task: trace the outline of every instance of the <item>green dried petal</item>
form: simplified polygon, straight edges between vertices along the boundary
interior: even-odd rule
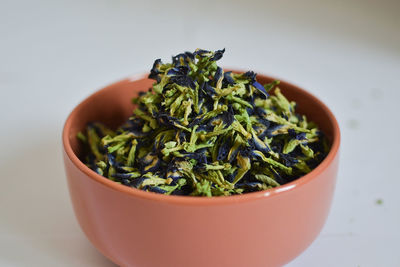
[[[291,167],[287,167],[283,164],[271,158],[267,158],[262,152],[256,150],[252,152],[260,157],[263,161],[271,165],[272,166],[276,167],[284,171],[285,173],[290,174],[292,173],[292,169]]]
[[[210,197],[212,196],[211,189],[211,183],[207,180],[203,180],[198,183],[196,183],[194,190],[192,194],[194,196],[206,196]]]
[[[142,188],[146,186],[146,185],[153,186],[163,185],[167,184],[167,179],[161,178],[156,175],[149,172],[145,174],[142,176],[148,178],[146,179],[140,184],[139,188]]]
[[[304,173],[309,173],[311,170],[309,166],[307,165],[305,161],[302,160],[298,160],[300,161],[293,166],[295,167],[299,170]]]
[[[300,144],[301,150],[304,155],[309,158],[314,158],[314,153],[312,149],[306,145],[302,144]]]
[[[255,177],[258,180],[270,186],[275,187],[279,186],[281,185],[272,178],[268,176],[260,174],[256,174]]]
[[[237,174],[234,179],[233,184],[235,184],[242,179],[245,174],[249,171],[251,167],[250,160],[248,157],[244,157],[239,154],[238,153],[237,160],[238,166],[239,168]]]
[[[286,142],[282,153],[287,154],[291,153],[296,147],[302,143],[306,142],[310,142],[307,140],[302,140],[292,139],[288,142]]]
[[[81,142],[86,143],[88,142],[86,135],[85,136],[82,132],[78,132],[77,135],[77,137]]]
[[[87,131],[88,135],[87,137],[89,146],[90,146],[91,152],[92,152],[98,161],[103,160],[103,155],[104,154],[100,153],[99,148],[101,139],[100,138],[97,134],[94,128],[90,127],[89,127]]]
[[[138,143],[136,139],[133,139],[131,143],[131,147],[129,151],[127,162],[127,166],[133,167],[134,165],[135,159],[136,147]]]
[[[238,97],[231,95],[227,96],[226,99],[230,101],[235,102],[238,104],[251,108],[252,108],[252,105],[246,101]]]
[[[149,125],[152,129],[156,129],[158,126],[158,124],[155,118],[151,117],[151,115],[147,114],[140,109],[138,108],[134,110],[134,114],[140,118],[148,122],[149,122],[150,125]]]

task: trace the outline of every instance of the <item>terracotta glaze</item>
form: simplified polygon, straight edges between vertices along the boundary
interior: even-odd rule
[[[120,266],[150,267],[247,267],[281,266],[294,258],[307,248],[318,235],[326,220],[332,201],[337,173],[340,138],[339,126],[334,116],[325,104],[309,93],[289,83],[282,81],[279,86],[286,97],[297,102],[297,111],[317,123],[330,140],[332,145],[329,154],[318,167],[308,174],[290,183],[269,190],[228,197],[211,197],[169,196],[140,190],[121,185],[99,175],[83,164],[79,159],[83,152],[75,135],[91,121],[99,121],[116,128],[130,116],[134,107],[131,103],[131,98],[151,87],[153,81],[148,79],[143,75],[117,82],[91,95],[72,111],[65,124],[62,137],[63,141],[65,169],[71,198],[75,213],[82,230],[97,249],[107,257]],[[258,81],[263,84],[275,79],[267,76],[257,75]]]

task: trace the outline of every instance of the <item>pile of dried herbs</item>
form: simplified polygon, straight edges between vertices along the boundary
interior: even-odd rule
[[[147,92],[143,92],[132,101],[138,106],[125,124],[115,131],[95,122],[88,125],[85,133],[79,133],[78,137],[86,145],[89,152],[86,157],[86,164],[97,173],[124,185],[158,193],[177,195],[208,196],[232,195],[268,189],[287,183],[309,172],[322,161],[329,149],[324,137],[315,124],[308,122],[306,117],[295,113],[296,103],[287,100],[277,87],[279,81],[263,85],[257,82],[255,73],[251,71],[239,74],[223,71],[216,63],[223,55],[225,49],[213,52],[198,49],[194,53],[186,52],[173,57],[171,63],[164,64],[157,58],[148,77],[157,81]],[[274,91],[273,96],[268,93]]]

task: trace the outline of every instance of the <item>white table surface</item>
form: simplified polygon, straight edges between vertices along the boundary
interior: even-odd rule
[[[160,57],[166,61],[172,55],[185,50],[227,48],[221,65],[249,69],[279,77],[300,85],[322,99],[336,114],[342,130],[341,160],[336,193],[329,218],[319,237],[306,251],[287,266],[335,267],[400,266],[400,176],[399,172],[400,146],[399,108],[400,90],[400,1],[278,1],[274,2],[254,1],[204,1],[190,4],[173,0],[154,2],[112,0],[90,1],[0,1],[0,198],[0,266],[114,266],[89,243],[79,228],[74,216],[68,194],[61,156],[61,132],[64,121],[73,107],[92,92],[109,83],[129,75],[149,70],[155,58]],[[377,199],[384,201],[381,205],[376,204]]]

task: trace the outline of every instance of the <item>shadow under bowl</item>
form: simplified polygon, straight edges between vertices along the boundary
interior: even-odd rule
[[[62,135],[65,168],[70,195],[76,216],[83,231],[96,248],[115,263],[122,266],[169,267],[194,267],[215,266],[219,267],[272,266],[280,266],[292,260],[308,247],[320,232],[327,218],[334,191],[338,166],[338,155],[340,139],[339,126],[332,112],[317,98],[295,85],[282,81],[279,86],[288,99],[297,101],[297,112],[304,114],[311,120],[316,122],[331,142],[331,150],[325,159],[310,173],[290,183],[269,190],[228,197],[211,197],[169,196],[135,189],[116,183],[97,174],[82,163],[79,159],[82,153],[82,148],[76,137],[77,133],[85,128],[89,121],[100,121],[111,127],[117,128],[131,115],[134,107],[130,99],[151,87],[153,81],[141,75],[115,83],[100,90],[87,98],[72,111],[65,124]],[[276,79],[263,75],[258,75],[258,81],[263,84]]]

